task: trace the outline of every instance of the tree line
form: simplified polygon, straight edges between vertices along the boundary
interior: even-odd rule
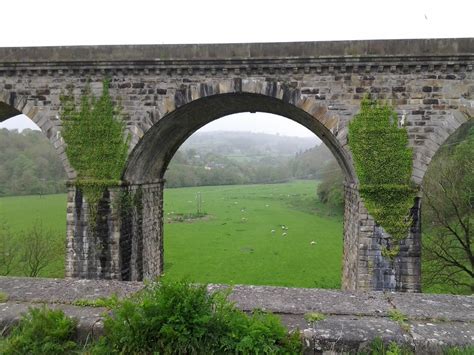
[[[0,129],[0,196],[17,195],[46,194],[51,194],[65,192],[65,185],[66,175],[63,166],[51,144],[40,131],[26,129],[21,132],[14,130]]]
[[[192,136],[177,152],[173,158],[165,175],[167,187],[178,187],[270,183],[286,182],[295,179],[320,179],[325,175],[332,181],[330,174],[338,169],[330,152],[324,144],[316,145],[316,138],[301,138],[243,132],[210,132]],[[66,176],[62,165],[51,144],[41,132],[27,129],[20,132],[14,130],[0,129],[0,196],[65,193]],[[328,194],[323,192],[323,199],[328,199]]]
[[[251,155],[245,152],[238,157],[228,156],[214,152],[202,153],[193,148],[178,150],[170,164],[165,175],[167,187],[201,186],[269,183],[285,182],[294,179],[320,179],[323,172],[322,168],[333,159],[330,152],[323,144],[291,156]]]

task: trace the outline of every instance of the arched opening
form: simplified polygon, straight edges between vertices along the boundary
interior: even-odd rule
[[[14,108],[4,103],[0,103],[0,264],[0,275],[23,276],[64,277],[65,240],[66,200],[66,184],[67,176],[62,162],[50,140],[46,137],[37,124]]]
[[[324,142],[334,155],[344,173],[345,179],[350,182],[355,181],[355,174],[351,165],[349,156],[336,137],[338,133],[338,119],[330,131],[323,121],[331,119],[327,116],[327,110],[324,106],[317,107],[322,118],[318,119],[301,108],[279,99],[265,95],[244,93],[234,93],[209,96],[195,100],[176,109],[159,120],[159,122],[149,129],[146,134],[132,152],[123,176],[125,181],[136,183],[144,183],[163,178],[166,169],[174,154],[187,138],[202,127],[211,122],[225,116],[241,112],[260,112],[271,113],[285,117],[298,123],[310,130]]]
[[[463,124],[444,142],[435,155],[429,165],[422,184],[423,198],[422,220],[423,224],[422,247],[422,268],[423,292],[472,294],[474,290],[474,259],[472,246],[474,241],[472,232],[474,217],[474,119]]]
[[[128,255],[122,255],[122,260],[127,260],[126,270],[134,268],[127,265],[135,262],[138,271],[135,276],[127,274],[121,277],[134,279],[149,276],[156,268],[163,272],[163,237],[155,234],[158,229],[162,233],[164,220],[161,194],[165,173],[173,157],[178,149],[192,134],[205,125],[222,117],[241,112],[261,112],[270,113],[285,117],[305,127],[321,139],[333,154],[342,171],[346,187],[354,183],[355,179],[349,155],[338,139],[338,119],[333,119],[334,124],[329,128],[325,124],[329,119],[326,114],[327,110],[323,107],[319,107],[319,115],[311,115],[303,109],[282,100],[263,95],[240,93],[209,96],[191,102],[182,106],[163,117],[152,127],[147,132],[132,152],[123,179],[132,186],[139,186],[140,194],[156,196],[143,201],[140,220],[154,220],[151,227],[146,223],[141,223],[139,240],[133,241],[122,240],[124,250],[132,250]],[[357,224],[353,215],[354,208],[348,208],[345,213],[345,223],[344,236],[343,279],[343,287],[350,288],[355,281],[350,276],[355,273],[357,259],[354,251],[357,246],[353,239],[358,237],[353,230]],[[274,222],[264,227],[270,236],[274,229],[285,227],[288,222]],[[317,226],[304,224],[294,227],[302,232],[307,229],[316,229]],[[311,272],[312,266],[309,262],[304,268],[300,266],[299,272]],[[253,248],[240,247],[239,251],[251,253]],[[318,284],[294,284],[288,283],[293,286],[318,286]],[[249,218],[240,216],[239,224],[246,223]],[[313,239],[305,242],[306,247],[311,248]],[[245,213],[245,208],[240,208],[237,213]],[[278,260],[278,251],[275,250],[274,259]],[[260,283],[279,283],[274,281],[264,281]],[[229,194],[228,204],[233,202]],[[235,227],[234,232],[242,228]],[[288,271],[289,275],[297,271]],[[189,223],[189,228],[195,227]],[[297,247],[293,253],[298,253]],[[338,273],[341,268],[338,263]]]

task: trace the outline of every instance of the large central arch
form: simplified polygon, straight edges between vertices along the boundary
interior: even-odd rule
[[[135,195],[138,191],[143,201],[138,226],[121,233],[121,251],[122,279],[139,279],[152,277],[163,273],[163,177],[167,167],[176,151],[187,138],[200,128],[212,121],[231,114],[242,112],[262,112],[271,113],[286,117],[308,128],[326,144],[335,156],[344,174],[348,207],[345,211],[344,230],[343,287],[347,289],[357,289],[357,234],[356,229],[359,223],[358,197],[353,188],[357,183],[349,151],[340,143],[346,140],[342,119],[314,99],[302,98],[300,92],[295,90],[276,98],[280,88],[278,84],[274,83],[274,90],[265,90],[266,94],[251,92],[233,92],[202,96],[186,102],[191,96],[185,92],[175,96],[175,109],[165,115],[147,131],[132,151],[123,175],[123,180],[127,183],[130,192]]]
[[[304,109],[305,105],[298,106],[274,97],[260,94],[248,93],[228,93],[208,96],[194,100],[180,107],[163,117],[151,128],[147,132],[135,147],[131,154],[123,176],[123,180],[134,184],[141,184],[162,179],[168,165],[174,154],[186,139],[203,126],[217,119],[231,114],[243,112],[262,112],[271,113],[286,117],[306,127],[321,139],[333,153],[345,175],[347,182],[351,183],[355,182],[355,174],[352,167],[350,155],[343,147],[333,132],[337,133],[339,117],[329,114],[325,106],[313,103],[317,108],[311,114]]]

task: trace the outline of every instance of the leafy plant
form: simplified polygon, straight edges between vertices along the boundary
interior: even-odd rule
[[[474,346],[468,346],[464,347],[460,346],[462,347],[451,347],[444,349],[443,354],[448,355],[470,355],[474,354]]]
[[[391,309],[389,312],[389,316],[393,321],[400,322],[404,322],[408,319],[406,315],[403,314],[403,313],[396,309]]]
[[[326,319],[326,317],[324,314],[317,312],[311,312],[313,313],[308,313],[304,315],[305,320],[310,323],[314,323]]]
[[[8,294],[4,292],[0,292],[0,303],[6,303],[4,302],[8,301],[9,296],[8,295]]]
[[[7,355],[10,354],[39,354],[64,354],[73,353],[77,346],[73,339],[75,332],[76,322],[68,317],[60,310],[52,310],[45,307],[41,308],[32,308],[23,316],[18,325],[12,331],[10,336],[0,341],[0,353]]]
[[[85,307],[96,307],[113,308],[119,306],[121,301],[118,299],[117,295],[113,295],[109,297],[102,297],[94,300],[82,299],[77,300],[72,303],[74,306]]]
[[[125,124],[120,118],[120,110],[113,102],[109,92],[109,83],[106,79],[103,83],[103,93],[98,99],[93,96],[88,89],[83,94],[78,108],[72,95],[65,95],[61,97],[62,110],[61,115],[63,126],[62,135],[67,145],[66,153],[70,163],[77,172],[76,186],[83,191],[89,205],[92,221],[96,215],[98,203],[107,187],[118,183],[125,165],[128,149],[129,138],[125,134]]]
[[[393,309],[389,311],[389,318],[398,323],[403,330],[405,331],[409,331],[410,329],[410,327],[408,323],[405,322],[408,320],[408,317],[397,309]]]
[[[398,128],[396,112],[390,107],[365,98],[361,104],[361,110],[349,124],[349,143],[354,159],[354,163],[360,185],[360,193],[370,214],[374,217],[375,221],[382,226],[395,242],[394,252],[384,252],[386,256],[392,257],[398,253],[398,242],[405,238],[412,221],[409,213],[414,201],[416,191],[410,183],[412,168],[412,151],[408,146],[408,135],[406,130]]]
[[[93,349],[92,353],[99,354],[122,353],[204,353],[208,354],[219,353],[297,353],[301,351],[301,342],[298,334],[289,334],[276,316],[258,310],[249,316],[238,310],[227,299],[227,295],[220,292],[209,294],[205,285],[193,285],[184,281],[171,282],[165,281],[152,285],[140,295],[133,299],[124,301],[122,305],[114,310],[113,316],[107,317],[104,323],[106,334]]]
[[[414,353],[406,346],[399,346],[396,342],[392,341],[385,345],[384,341],[380,337],[376,337],[369,345],[370,349],[367,352],[363,351],[359,354],[382,355],[411,355]]]

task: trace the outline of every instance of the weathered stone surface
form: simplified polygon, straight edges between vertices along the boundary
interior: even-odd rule
[[[52,279],[17,277],[0,277],[0,291],[6,293],[9,301],[34,303],[34,302],[70,304],[75,301],[82,299],[92,300],[113,295],[123,298],[128,297],[137,292],[144,287],[142,282],[122,282],[114,280],[91,280],[83,279],[79,280],[71,279]]]
[[[370,348],[370,344],[375,338],[379,337],[386,343],[393,341],[401,345],[406,345],[411,347],[411,340],[410,335],[406,332],[395,322],[386,318],[359,317],[353,316],[332,316],[317,322],[308,327],[303,330],[305,345],[308,350],[313,349],[315,352],[326,351],[333,351],[337,353],[346,352],[350,352],[354,353],[366,349]]]
[[[87,85],[95,95],[100,94],[103,78],[110,78],[110,95],[121,104],[131,142],[127,166],[122,176],[123,183],[108,190],[101,201],[100,218],[103,235],[95,236],[89,225],[87,202],[72,183],[68,196],[66,276],[96,279],[141,280],[159,275],[163,270],[162,186],[164,173],[177,148],[196,130],[215,119],[237,112],[269,112],[287,117],[303,125],[320,137],[333,153],[342,169],[346,178],[344,227],[343,288],[349,290],[378,290],[420,292],[420,225],[416,222],[402,246],[400,255],[394,261],[386,259],[380,252],[389,239],[375,224],[360,198],[348,140],[348,124],[360,106],[360,101],[365,94],[394,104],[400,125],[407,126],[410,144],[414,152],[412,181],[419,185],[431,160],[445,140],[472,114],[474,105],[474,38],[446,39],[230,44],[138,46],[98,46],[30,48],[0,48],[0,121],[22,112],[35,121],[56,148],[71,181],[77,176],[65,156],[65,143],[61,137],[60,96],[70,86],[78,97]],[[128,211],[118,208],[119,195],[142,190],[141,206]]]
[[[445,347],[461,347],[474,344],[474,335],[473,316],[471,312],[471,318],[470,322],[444,322],[426,321],[424,322],[410,321],[410,336],[412,337],[415,351],[418,354],[442,354],[441,349]]]
[[[362,316],[366,315],[381,316],[387,316],[390,309],[393,309],[387,301],[384,294],[380,292],[364,292],[356,293],[333,290],[260,286],[246,286],[239,285],[231,287],[232,291],[230,299],[236,303],[242,310],[251,310],[256,308],[260,308],[268,311],[289,314],[303,314],[311,312],[322,312],[327,314],[342,315],[348,314]],[[211,290],[225,287],[210,285]]]
[[[393,341],[415,350],[417,354],[441,354],[445,346],[465,346],[474,344],[474,296],[430,295],[375,292],[354,293],[332,290],[310,289],[237,285],[232,288],[230,298],[240,309],[249,312],[256,308],[271,311],[279,316],[291,331],[302,331],[306,354],[336,351],[355,353],[368,347],[375,338],[380,338],[386,343]],[[0,327],[7,329],[17,322],[22,313],[26,312],[29,307],[40,307],[45,304],[53,308],[60,308],[69,316],[78,319],[77,339],[83,342],[91,337],[95,338],[103,333],[102,316],[106,309],[98,308],[73,306],[74,301],[86,299],[91,300],[116,294],[120,297],[127,297],[143,288],[145,284],[138,282],[125,282],[101,280],[73,280],[20,278],[0,277],[0,291],[10,296],[8,302],[0,304]],[[390,318],[389,311],[395,309],[407,316],[407,322],[400,323]],[[313,322],[306,321],[304,316],[317,311],[325,316],[324,320]],[[210,292],[229,288],[223,285],[209,285]]]
[[[389,293],[385,296],[398,310],[412,319],[438,319],[441,321],[455,321],[474,322],[474,297],[470,296],[442,295],[432,294],[409,294]]]

